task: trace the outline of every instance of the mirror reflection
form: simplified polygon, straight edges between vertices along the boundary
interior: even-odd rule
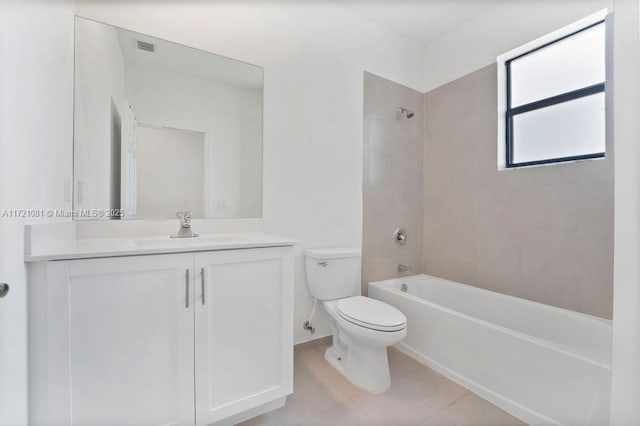
[[[97,210],[102,213],[91,219],[170,219],[179,211],[191,211],[194,218],[248,218],[261,216],[262,184],[263,69],[259,67],[164,40],[78,17],[76,21],[75,46],[74,169],[74,207],[76,211]]]

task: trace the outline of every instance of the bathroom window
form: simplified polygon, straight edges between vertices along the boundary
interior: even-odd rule
[[[503,59],[506,87],[504,112],[506,168],[510,168],[605,157],[605,20],[601,19],[577,29],[573,27],[570,32],[559,36],[553,33],[554,39],[545,38],[535,46],[527,45],[525,50]]]

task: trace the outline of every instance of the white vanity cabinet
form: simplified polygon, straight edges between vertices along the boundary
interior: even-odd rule
[[[238,251],[200,253],[195,255],[196,275],[201,287],[196,286],[195,317],[195,341],[196,371],[195,378],[197,423],[202,425],[221,420],[237,413],[275,400],[292,392],[293,372],[292,266],[284,261],[281,253],[268,250],[252,250],[251,255]]]
[[[292,260],[290,246],[217,251],[33,262],[29,268],[30,353],[30,424],[72,425],[199,425],[232,423],[283,403],[286,395],[292,392],[293,349],[292,300]]]

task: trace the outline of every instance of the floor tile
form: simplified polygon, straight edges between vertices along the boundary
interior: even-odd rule
[[[291,408],[285,405],[285,407],[275,410],[241,423],[242,426],[302,426],[303,424]]]
[[[439,413],[435,413],[425,420],[420,426],[458,426],[451,420]]]
[[[404,398],[391,391],[376,394],[366,393],[358,396],[354,398],[354,402],[364,411],[367,416],[375,420],[375,424],[386,425],[418,425],[434,414],[434,410],[429,406],[418,399],[412,397]]]
[[[421,367],[412,371],[410,375],[394,382],[389,392],[393,393],[402,399],[407,399],[411,398],[419,400],[437,410],[443,409],[469,392],[461,386],[425,366]]]
[[[411,374],[411,372],[423,367],[419,362],[392,347],[388,349],[388,357],[391,377],[392,381],[399,379]]]
[[[332,405],[364,392],[352,384],[325,361],[323,352],[314,349],[310,349],[296,354],[294,361],[294,394],[288,397],[287,404],[300,418],[306,418],[326,409]]]
[[[346,400],[334,404],[321,412],[313,416],[309,419],[305,420],[304,424],[311,426],[331,426],[370,425],[374,424],[374,420],[367,416],[363,410],[354,402],[351,400]]]
[[[241,426],[356,426],[360,425],[393,426],[413,425],[422,426],[507,426],[524,424],[507,413],[397,350],[390,347],[388,354],[392,380],[390,389],[382,393],[373,394],[357,388],[326,362],[324,355],[327,345],[296,351],[294,359],[294,393],[288,397],[285,407],[247,421]]]
[[[303,353],[295,357],[294,364],[294,393],[296,389],[296,385],[303,387],[310,385],[320,385],[330,393],[337,402],[364,392],[364,391],[354,385],[328,363],[324,358],[324,350],[313,350]],[[301,376],[296,379],[295,374],[297,373]]]
[[[487,401],[472,393],[469,393],[446,408],[441,414],[452,421],[455,424],[461,426],[512,426],[527,425],[525,423],[516,418]]]
[[[340,397],[339,393],[333,393],[332,390],[328,389],[319,382],[313,381],[301,386],[294,387],[294,393],[287,398],[287,404],[300,418],[305,419],[321,411],[326,409],[332,405],[345,399]]]

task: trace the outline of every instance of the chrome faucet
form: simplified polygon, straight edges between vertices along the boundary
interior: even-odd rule
[[[398,272],[400,273],[413,272],[413,271],[412,267],[402,264],[398,264],[397,269]]]
[[[200,234],[195,233],[191,230],[191,226],[192,212],[177,212],[176,216],[180,221],[180,228],[178,232],[170,235],[170,238],[185,238],[198,237]]]

